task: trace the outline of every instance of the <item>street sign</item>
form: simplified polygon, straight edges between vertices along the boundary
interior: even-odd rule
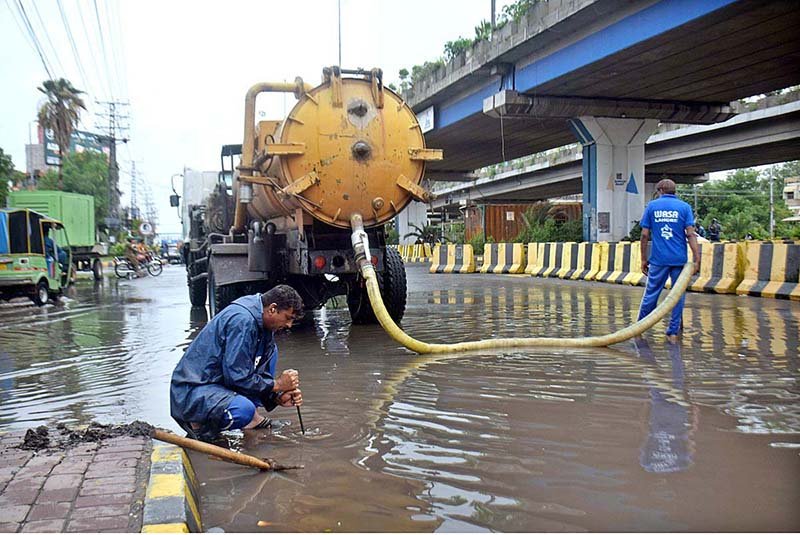
[[[145,236],[149,236],[153,235],[154,231],[152,224],[148,222],[142,222],[139,227],[139,233]]]

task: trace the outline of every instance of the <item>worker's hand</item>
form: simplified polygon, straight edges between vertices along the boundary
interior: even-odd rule
[[[701,259],[697,258],[693,260],[694,267],[693,268],[693,275],[695,275],[699,273],[700,269],[700,260]]]
[[[287,392],[298,388],[299,384],[299,375],[297,371],[293,369],[289,369],[282,372],[280,376],[275,380],[274,387],[275,390]]]
[[[644,275],[649,275],[649,261],[645,260],[644,259],[641,263],[641,270]]]
[[[295,389],[291,391],[283,392],[278,398],[278,402],[280,406],[286,407],[297,406],[301,406],[303,402],[301,390],[299,389]]]

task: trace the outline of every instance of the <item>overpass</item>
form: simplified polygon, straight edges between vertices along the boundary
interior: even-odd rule
[[[583,144],[581,191],[584,199],[585,233],[588,239],[612,239],[625,234],[633,221],[640,218],[645,196],[645,143],[660,121],[710,125],[734,117],[731,101],[800,84],[800,3],[793,0],[758,1],[752,0],[553,0],[537,4],[517,23],[510,23],[495,33],[491,41],[481,41],[424,80],[416,80],[412,92],[404,95],[422,121],[433,126],[426,134],[427,145],[444,149],[444,161],[428,163],[427,176],[434,180],[466,180],[475,169],[579,141]],[[689,172],[704,171],[699,156],[684,161]],[[609,228],[597,228],[597,213],[611,214]],[[648,160],[652,173],[667,161]],[[616,179],[617,188],[606,191],[605,182]],[[748,162],[747,151],[740,151],[740,162]],[[662,147],[671,145],[665,138]]]
[[[724,123],[704,126],[683,126],[679,128],[663,128],[649,138],[645,145],[646,198],[650,198],[655,182],[666,176],[680,182],[696,182],[705,180],[704,175],[709,172],[780,162],[800,158],[800,93],[792,95],[797,100],[740,114]],[[436,189],[436,197],[431,206],[435,209],[457,209],[462,202],[497,203],[511,203],[528,202],[582,193],[582,147],[573,145],[541,156],[523,164],[514,164],[489,176],[476,176],[473,181],[444,185]]]

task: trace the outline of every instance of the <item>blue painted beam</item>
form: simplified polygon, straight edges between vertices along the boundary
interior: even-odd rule
[[[526,66],[516,70],[515,85],[520,92],[524,92],[621,51],[734,3],[738,0],[661,0],[661,1]],[[477,113],[482,113],[483,99],[500,91],[503,82],[491,81],[472,93],[453,103],[439,108],[436,129],[446,127]]]

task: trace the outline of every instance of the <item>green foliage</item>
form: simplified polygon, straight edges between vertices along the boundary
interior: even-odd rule
[[[468,242],[472,247],[475,254],[482,254],[483,250],[484,250],[484,246],[488,241],[484,238],[483,234],[477,234],[471,238]]]
[[[126,247],[124,242],[118,242],[114,244],[109,248],[109,253],[113,256],[117,257],[121,257],[125,255],[125,251]]]
[[[415,244],[432,243],[437,243],[441,242],[438,228],[430,224],[426,224],[421,227],[411,223],[408,225],[416,230],[413,231],[404,235],[404,238],[415,238]]]
[[[540,202],[531,206],[522,216],[524,228],[513,242],[522,243],[545,242],[582,242],[583,228],[581,220],[568,221],[561,223],[552,218],[553,205],[548,202]]]
[[[447,41],[444,46],[444,53],[446,61],[450,61],[473,46],[473,40],[466,38],[460,37],[453,41]]]
[[[104,154],[88,151],[70,154],[63,160],[63,187],[64,191],[94,196],[95,212],[95,221],[101,223],[108,215],[109,210],[108,193],[108,160]],[[53,190],[57,189],[58,179],[58,174],[50,170],[40,180],[38,189]]]
[[[0,207],[6,207],[6,202],[9,182],[13,179],[14,167],[11,156],[4,153],[3,148],[0,148]]]
[[[642,228],[640,224],[640,221],[636,220],[633,226],[628,234],[622,241],[637,241],[641,240]]]
[[[760,172],[754,169],[746,168],[729,173],[725,179],[706,183],[697,187],[697,204],[696,211],[698,220],[707,230],[713,218],[718,218],[723,230],[722,239],[743,239],[749,232],[757,239],[769,238],[769,168]],[[800,161],[792,161],[773,167],[773,188],[775,227],[775,238],[790,238],[796,236],[798,232],[796,224],[780,222],[791,214],[782,196],[785,177],[800,176]],[[694,188],[681,185],[678,189],[678,195],[691,204],[694,204]]]
[[[395,227],[391,227],[386,229],[386,243],[388,244],[395,245],[399,244],[399,233]]]
[[[422,66],[418,65],[414,65],[412,68],[411,77],[411,86],[416,85],[419,81],[432,75],[437,69],[444,67],[444,60],[440,58],[431,62],[426,61]]]
[[[449,224],[448,223],[448,228],[445,233],[446,241],[454,243],[464,243],[465,235],[465,222],[454,222]]]
[[[77,89],[67,79],[61,78],[57,80],[48,80],[43,82],[43,86],[37,89],[48,97],[46,102],[41,106],[38,112],[38,120],[41,127],[53,131],[63,161],[67,154],[70,144],[71,137],[74,127],[78,125],[80,117],[80,110],[85,110],[85,104],[80,95],[85,93]],[[62,189],[62,170],[59,166],[59,174],[58,189]]]

